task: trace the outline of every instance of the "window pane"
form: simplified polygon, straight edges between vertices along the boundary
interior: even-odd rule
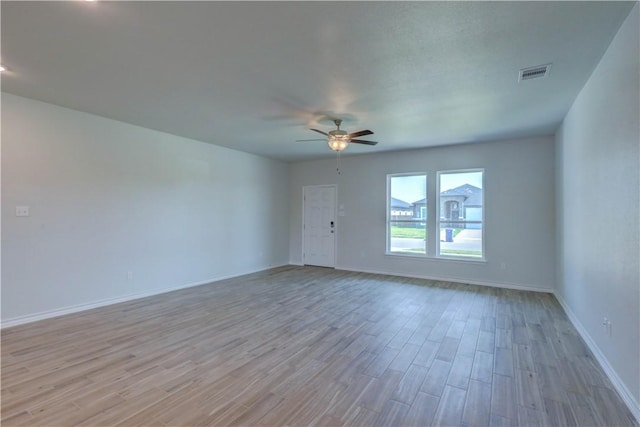
[[[387,245],[389,252],[407,254],[426,254],[426,220],[427,216],[426,195],[426,175],[412,175],[390,176],[389,184],[388,217],[388,232],[389,240]]]
[[[390,224],[390,234],[389,251],[394,253],[417,254],[426,254],[426,224],[417,222],[413,223],[401,222],[392,222]]]
[[[439,204],[440,255],[460,257],[466,257],[483,258],[483,171],[466,171],[463,172],[440,173]]]
[[[482,232],[481,223],[479,228],[463,228],[466,224],[456,224],[456,227],[446,227],[441,225],[440,230],[440,255],[460,257],[469,257],[482,258]]]

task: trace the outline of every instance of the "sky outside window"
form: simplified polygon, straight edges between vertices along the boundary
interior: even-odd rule
[[[406,176],[396,176],[392,177],[391,193],[391,197],[404,201],[410,204],[423,199],[426,197],[426,184],[425,175],[408,175]]]

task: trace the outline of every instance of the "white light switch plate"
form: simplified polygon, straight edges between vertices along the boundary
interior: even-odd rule
[[[16,206],[15,211],[16,216],[19,217],[27,217],[30,215],[29,210],[29,206]]]

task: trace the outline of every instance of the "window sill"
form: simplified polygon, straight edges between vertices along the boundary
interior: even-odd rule
[[[457,262],[479,264],[487,264],[486,258],[470,258],[447,256],[429,256],[425,254],[408,254],[402,253],[386,252],[384,256],[403,258],[418,260],[438,261]]]

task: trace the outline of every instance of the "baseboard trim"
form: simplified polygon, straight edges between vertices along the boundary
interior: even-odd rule
[[[156,289],[144,292],[104,299],[88,303],[85,303],[37,313],[12,318],[5,320],[0,323],[0,329],[2,329],[52,318],[106,306],[161,294],[178,290],[209,284],[215,282],[268,270],[288,265],[289,264],[282,264],[253,270],[241,273],[226,275],[201,281],[195,282],[167,288]]]
[[[620,395],[622,399],[635,418],[638,423],[640,423],[640,403],[635,400],[632,394],[623,382],[586,329],[572,311],[566,302],[559,294],[554,292],[554,295],[567,315],[569,319],[589,348],[594,355],[616,390]]]
[[[414,278],[439,281],[467,284],[508,289],[537,292],[548,293],[553,293],[553,289],[547,289],[524,285],[510,283],[469,280],[461,278],[410,274],[375,270],[354,268],[342,266],[336,266],[336,269],[341,270],[366,273],[378,274],[402,277]]]

